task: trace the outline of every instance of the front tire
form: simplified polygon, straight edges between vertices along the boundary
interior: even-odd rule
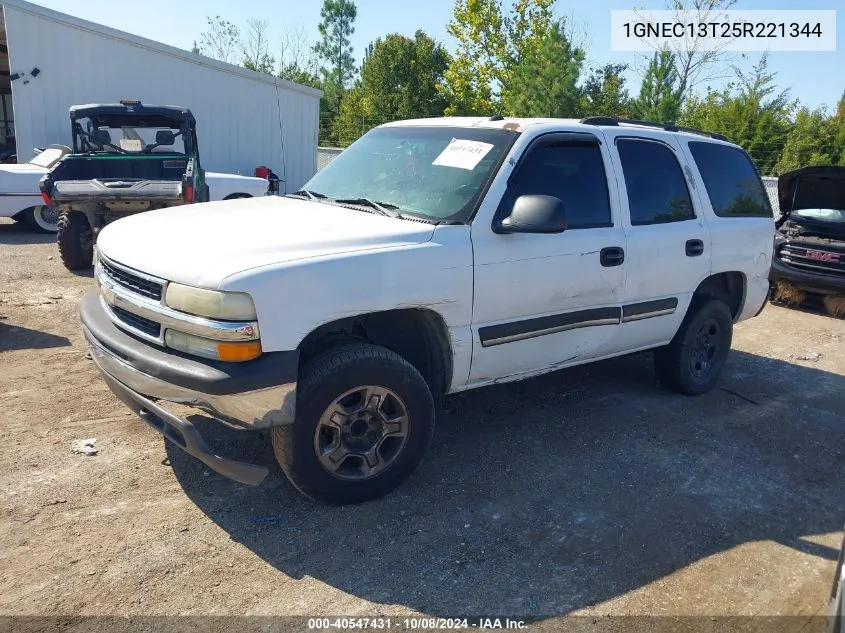
[[[709,391],[715,386],[719,379],[731,347],[733,319],[729,307],[718,299],[694,298],[686,317],[670,344],[654,352],[655,366],[659,380],[664,387],[686,395],[699,395]]]
[[[305,367],[299,382],[296,420],[293,425],[273,428],[271,439],[274,453],[282,469],[295,487],[313,499],[331,504],[359,503],[381,497],[399,486],[419,465],[433,435],[435,412],[434,400],[428,385],[418,371],[402,357],[386,348],[362,343],[340,346],[319,355]]]
[[[93,264],[93,234],[87,218],[84,214],[78,211],[69,211],[61,215],[58,221],[57,243],[61,259],[66,268],[72,271],[90,268]]]

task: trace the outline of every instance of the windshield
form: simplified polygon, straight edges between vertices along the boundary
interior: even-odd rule
[[[802,209],[794,210],[791,214],[792,218],[807,219],[826,222],[841,223],[845,224],[845,210],[829,209]]]
[[[38,154],[29,161],[32,165],[49,169],[66,153],[63,150],[58,148],[48,148]]]
[[[114,124],[105,124],[97,125],[88,118],[81,118],[77,121],[84,133],[80,134],[83,147],[87,151],[86,143],[90,146],[91,150],[114,153],[170,153],[185,154],[185,144],[178,128],[161,126],[151,127],[118,126]]]
[[[500,129],[404,126],[377,128],[370,131],[341,153],[302,188],[330,199],[368,199],[383,205],[394,205],[401,213],[438,221],[466,222],[472,214],[485,186],[518,133]]]

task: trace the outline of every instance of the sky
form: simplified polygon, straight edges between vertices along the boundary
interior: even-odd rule
[[[206,16],[219,16],[242,27],[250,18],[265,19],[271,24],[271,54],[280,49],[283,34],[300,28],[309,40],[317,41],[321,0],[196,0],[146,0],[142,3],[111,0],[35,0],[36,4],[187,50],[206,28]],[[411,35],[420,27],[454,53],[455,43],[445,30],[452,15],[454,0],[426,0],[419,2],[396,0],[356,0],[358,14],[352,39],[355,55],[359,61],[367,44],[388,33]],[[832,111],[845,90],[845,40],[838,38],[836,52],[771,52],[768,68],[776,74],[779,88],[789,88],[791,96],[809,107],[825,106]],[[630,64],[634,69],[627,74],[629,88],[633,94],[637,93],[643,64],[643,53],[620,53],[610,51],[610,10],[638,8],[663,9],[666,0],[591,0],[585,1],[557,0],[558,13],[569,18],[586,45],[588,65],[599,65],[609,62]],[[836,9],[841,0],[738,0],[735,9]],[[759,60],[761,53],[749,53],[746,60],[737,59],[736,63],[746,70]],[[837,13],[837,34],[845,34],[845,8]],[[720,81],[711,84],[718,88]]]

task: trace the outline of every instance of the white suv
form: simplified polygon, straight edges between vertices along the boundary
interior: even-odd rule
[[[715,135],[667,126],[596,117],[582,120],[505,119],[497,117],[429,119],[389,123],[365,134],[293,195],[225,203],[213,202],[126,217],[105,228],[99,238],[98,287],[83,298],[81,317],[92,356],[114,393],[147,422],[217,472],[248,485],[261,483],[269,469],[223,458],[207,448],[196,426],[165,409],[168,402],[193,404],[236,429],[269,429],[278,463],[298,490],[326,502],[359,502],[388,493],[417,467],[432,436],[438,396],[652,348],[659,380],[669,388],[694,396],[714,387],[730,350],[733,324],[758,315],[767,301],[774,232],[772,210],[758,173],[745,151]]]

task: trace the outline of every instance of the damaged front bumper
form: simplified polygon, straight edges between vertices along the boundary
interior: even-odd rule
[[[83,299],[80,311],[84,334],[93,360],[111,390],[137,415],[171,441],[218,473],[245,484],[254,485],[260,484],[269,472],[266,468],[227,459],[216,454],[206,445],[194,424],[167,411],[161,404],[168,402],[193,406],[207,412],[228,426],[239,429],[259,430],[294,423],[299,351],[266,353],[256,360],[239,363],[225,363],[199,360],[143,342],[116,327],[107,314],[97,290],[91,290]]]

